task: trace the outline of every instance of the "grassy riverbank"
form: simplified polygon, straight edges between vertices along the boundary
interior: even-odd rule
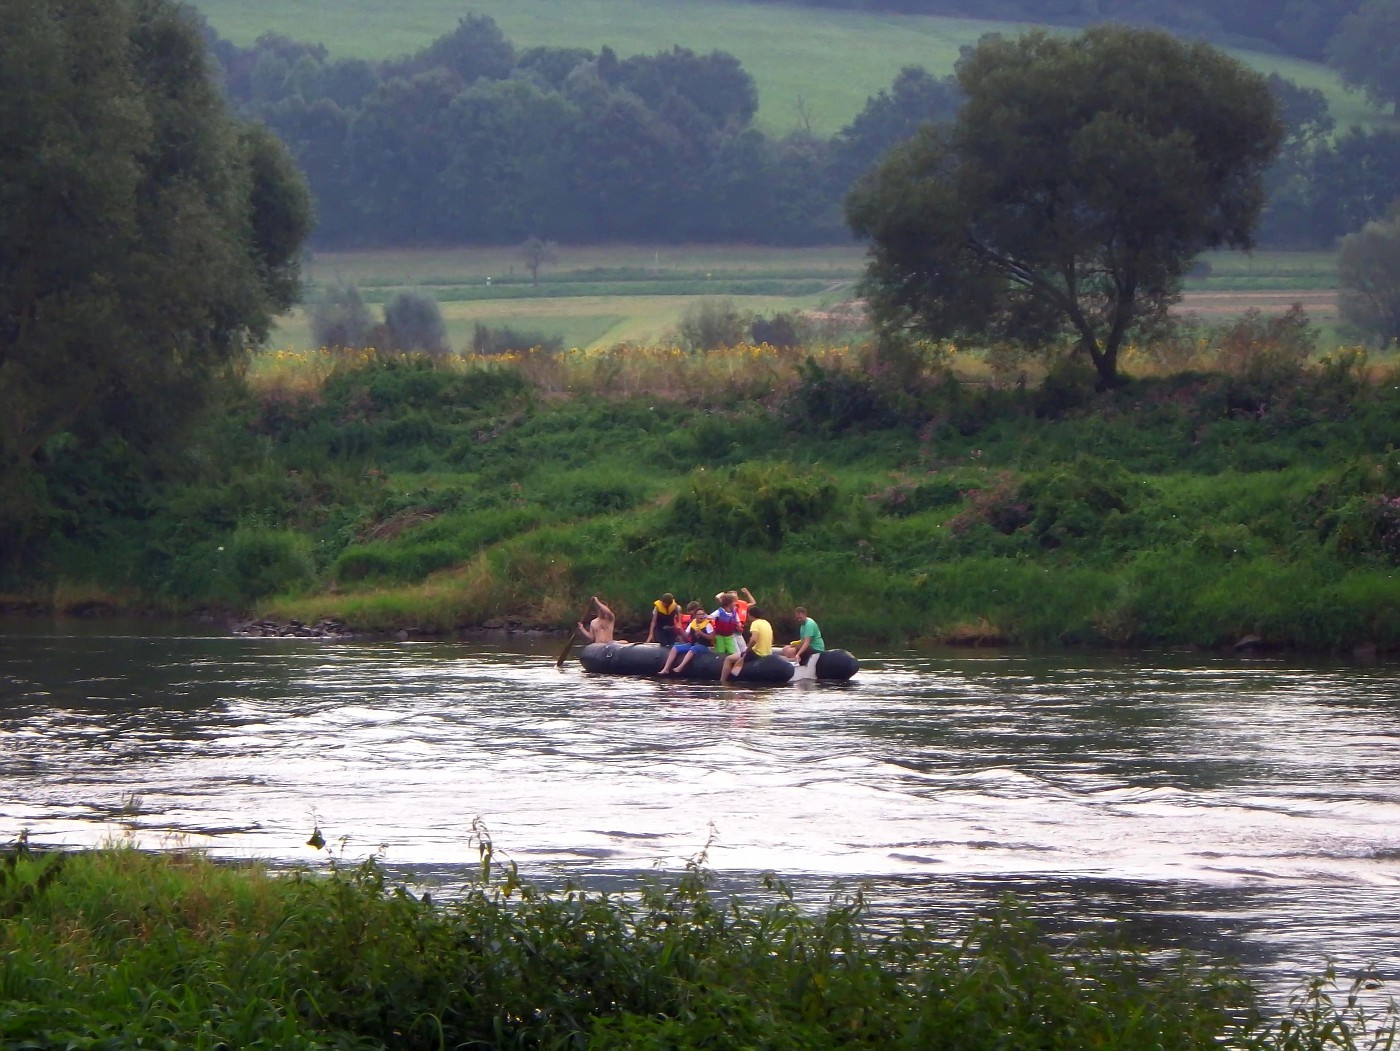
[[[1010,904],[965,931],[916,926],[885,934],[870,928],[858,899],[811,915],[796,908],[778,884],[755,888],[750,901],[712,897],[700,868],[613,896],[576,889],[546,894],[491,864],[489,846],[483,850],[482,880],[448,905],[388,884],[374,863],[321,875],[272,876],[256,867],[223,867],[190,855],[153,856],[123,849],[71,855],[0,854],[0,1043],[7,1047],[88,1049],[126,1047],[335,1049],[479,1047],[684,1049],[697,1048],[1048,1048],[1259,1049],[1368,1047],[1369,1024],[1319,980],[1287,1019],[1262,1019],[1248,984],[1230,971],[1182,957],[1167,959],[1089,940],[1053,943]]]
[[[48,575],[12,590],[39,602],[245,609],[309,622],[330,615],[364,630],[442,632],[481,624],[571,625],[590,594],[601,594],[635,630],[658,592],[709,599],[720,587],[749,586],[783,623],[796,603],[809,606],[834,644],[864,640],[1217,647],[1254,636],[1264,644],[1321,650],[1400,649],[1400,395],[1394,363],[1346,347],[1317,355],[1314,332],[1300,317],[1254,318],[1130,352],[1126,386],[1100,395],[1073,366],[967,348],[749,347],[695,354],[661,346],[437,361],[317,352],[268,355],[220,421],[178,454],[179,470],[158,493],[140,489],[119,449],[107,463],[57,463],[49,478],[65,516],[27,562]]]

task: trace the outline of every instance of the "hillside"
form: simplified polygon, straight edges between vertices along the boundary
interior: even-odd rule
[[[466,6],[456,0],[409,0],[390,6],[367,0],[289,0],[273,5],[257,0],[194,0],[220,34],[245,47],[266,31],[323,44],[337,57],[388,58],[414,51],[451,30],[468,11],[491,16],[518,46],[610,46],[623,56],[684,46],[700,52],[718,49],[733,53],[756,80],[761,95],[757,123],[769,132],[781,133],[805,127],[820,135],[832,135],[855,116],[869,97],[888,87],[899,67],[917,64],[939,75],[950,72],[962,48],[989,32],[1013,32],[1019,24],[984,20],[880,14],[715,0],[703,4],[681,0],[580,0],[565,4],[550,0],[478,0]],[[1321,65],[1276,55],[1239,51],[1235,53],[1263,72],[1273,72],[1327,94],[1339,127],[1376,120],[1376,113],[1360,95],[1345,92],[1335,74]]]

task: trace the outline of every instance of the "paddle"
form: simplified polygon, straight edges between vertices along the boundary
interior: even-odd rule
[[[578,633],[576,628],[570,631],[568,638],[564,647],[561,651],[556,662],[556,668],[561,669],[568,657],[576,640]],[[584,619],[592,609],[591,603],[589,607],[583,615]]]

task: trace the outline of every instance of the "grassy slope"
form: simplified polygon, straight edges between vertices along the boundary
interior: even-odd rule
[[[998,362],[968,348],[950,358],[962,381],[845,351],[721,351],[697,357],[649,349],[526,360],[457,378],[462,362],[435,374],[395,367],[342,373],[321,387],[305,369],[334,367],[333,356],[271,362],[256,378],[264,400],[247,463],[230,460],[206,490],[177,498],[180,556],[169,586],[216,598],[221,586],[252,599],[282,591],[264,610],[309,621],[328,614],[371,629],[450,628],[506,617],[553,625],[572,622],[583,596],[597,592],[634,623],[654,591],[703,597],[745,583],[782,618],[794,603],[811,604],[834,639],[1000,636],[1024,642],[1215,645],[1255,633],[1273,642],[1323,649],[1369,642],[1400,648],[1390,506],[1375,499],[1400,491],[1400,460],[1378,452],[1397,445],[1393,360],[1298,369],[1285,349],[1233,340],[1177,360],[1170,368],[1228,367],[1225,376],[1184,375],[1097,398],[1061,377],[1039,392],[1036,361]],[[287,551],[270,589],[247,590],[274,542]],[[191,548],[187,526],[196,512],[202,522],[244,521],[242,540],[212,528]],[[1136,375],[1161,375],[1162,360],[1135,348],[1127,364]],[[250,439],[230,432],[218,445],[235,450]],[[264,533],[280,521],[302,539]],[[827,364],[816,371],[803,362],[813,352]],[[296,549],[311,554],[315,567],[299,566]]]
[[[770,131],[786,133],[808,120],[813,131],[830,135],[850,120],[870,96],[887,87],[901,65],[920,65],[938,74],[950,72],[961,49],[989,31],[1015,31],[1016,24],[975,20],[891,15],[714,0],[478,0],[467,7],[458,0],[411,0],[391,5],[368,0],[194,0],[221,34],[245,46],[267,31],[322,43],[339,56],[388,57],[410,52],[452,29],[467,10],[492,16],[516,45],[611,46],[623,55],[682,46],[702,51],[718,48],[734,53],[759,84],[760,96],[759,124]],[[1341,127],[1378,118],[1360,95],[1345,93],[1335,75],[1315,63],[1239,51],[1250,64],[1326,92]]]

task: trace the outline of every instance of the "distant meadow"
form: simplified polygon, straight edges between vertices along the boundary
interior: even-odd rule
[[[622,57],[680,46],[704,53],[717,48],[734,54],[758,84],[760,101],[756,125],[774,135],[802,129],[826,137],[838,131],[860,111],[868,98],[887,88],[900,67],[916,64],[939,76],[951,72],[961,50],[989,32],[1016,33],[1025,24],[984,20],[835,10],[717,0],[570,0],[481,0],[465,5],[457,0],[408,0],[388,6],[372,0],[196,0],[194,4],[223,36],[245,47],[266,31],[323,44],[336,57],[387,58],[412,52],[453,29],[468,12],[492,17],[517,47],[552,46],[612,47]],[[1376,120],[1378,112],[1359,94],[1346,92],[1335,73],[1314,62],[1238,50],[1233,53],[1264,73],[1275,72],[1306,87],[1318,87],[1328,97],[1339,129]]]

